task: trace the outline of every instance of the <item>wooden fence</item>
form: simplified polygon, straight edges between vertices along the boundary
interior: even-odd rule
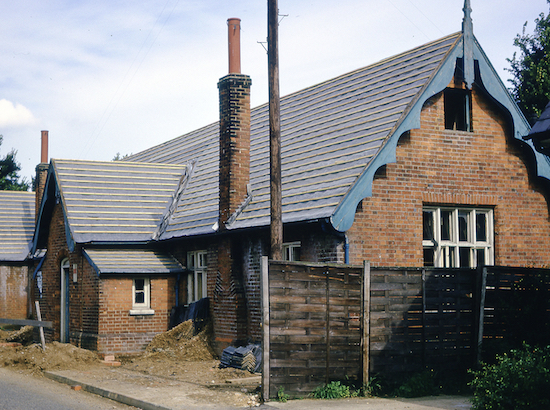
[[[262,285],[264,362],[262,386],[264,398],[276,397],[279,388],[296,397],[305,396],[317,387],[333,380],[367,381],[371,372],[397,378],[428,368],[448,374],[458,374],[473,366],[482,358],[482,343],[510,340],[515,333],[524,338],[529,325],[534,338],[550,341],[550,271],[492,267],[476,269],[371,268],[368,264],[361,266],[268,261],[266,257],[262,262]],[[545,328],[538,331],[536,321]],[[529,298],[534,304],[526,303]]]

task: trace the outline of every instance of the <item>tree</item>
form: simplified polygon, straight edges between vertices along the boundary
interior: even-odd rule
[[[526,34],[527,21],[524,25],[522,35],[518,34],[514,40],[514,45],[520,49],[520,56],[515,52],[512,59],[507,59],[511,66],[508,70],[514,77],[510,81],[512,85],[511,92],[528,121],[533,125],[540,115],[550,100],[550,55],[547,54],[550,50],[550,13],[546,16],[542,12],[535,21],[535,29],[532,35]]]
[[[29,182],[24,178],[20,179],[18,172],[21,170],[20,165],[16,161],[16,151],[12,149],[4,158],[0,157],[0,190],[28,191],[29,187]],[[4,138],[0,134],[0,147]]]

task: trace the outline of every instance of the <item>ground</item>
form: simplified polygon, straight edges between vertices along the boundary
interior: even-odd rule
[[[168,377],[202,387],[209,387],[215,395],[216,391],[227,400],[227,391],[233,391],[233,403],[226,404],[245,407],[259,403],[259,396],[253,384],[239,385],[228,384],[227,380],[249,378],[255,376],[247,371],[231,368],[220,368],[219,363],[209,343],[211,332],[208,326],[195,336],[191,321],[181,324],[173,329],[157,336],[153,340],[142,354],[125,357],[115,357],[116,360],[121,362],[121,368],[146,374],[152,376]],[[83,370],[105,366],[99,356],[94,352],[71,345],[55,342],[47,344],[44,352],[41,344],[33,343],[29,338],[33,328],[23,328],[20,332],[0,330],[0,366],[41,377],[43,371],[78,369]],[[22,346],[12,346],[6,342],[21,341]]]

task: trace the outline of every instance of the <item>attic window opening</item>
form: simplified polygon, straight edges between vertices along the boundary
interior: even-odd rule
[[[471,119],[471,93],[467,90],[447,88],[444,92],[444,105],[445,125],[445,129],[450,130],[463,131],[472,132]]]

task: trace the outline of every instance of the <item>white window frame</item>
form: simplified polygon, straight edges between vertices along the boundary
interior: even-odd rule
[[[151,287],[150,278],[139,277],[132,280],[132,308],[130,311],[130,315],[154,315],[154,310],[151,309],[150,299],[151,295]],[[137,293],[143,293],[143,302],[136,302],[136,297]],[[143,281],[143,289],[138,289],[136,285],[136,281]]]
[[[207,250],[199,250],[197,251],[191,251],[187,253],[187,268],[189,272],[187,280],[187,304],[189,304],[207,296]]]
[[[484,265],[494,265],[494,229],[493,210],[489,208],[434,206],[423,206],[423,230],[424,228],[424,212],[431,213],[434,240],[427,240],[423,238],[423,249],[434,249],[434,267],[457,267],[476,268],[478,256],[483,258]],[[485,215],[485,240],[478,239],[476,227],[477,215]],[[449,237],[442,238],[442,227],[443,222],[442,214],[448,216],[449,228]],[[468,267],[461,261],[461,255],[468,259]],[[460,237],[460,221],[466,229]]]
[[[301,258],[296,258],[295,255],[294,250],[296,249],[300,249],[301,251],[301,243],[300,241],[297,241],[293,242],[283,243],[282,248],[283,260],[286,261],[299,261],[300,259]]]

